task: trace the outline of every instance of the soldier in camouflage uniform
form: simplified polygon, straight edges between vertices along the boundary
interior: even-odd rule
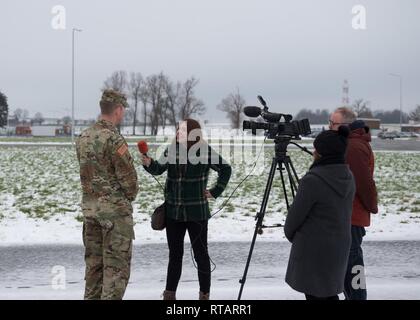
[[[134,238],[132,201],[136,198],[138,190],[137,174],[125,139],[120,135],[115,126],[123,120],[124,110],[128,105],[125,96],[114,90],[105,90],[100,101],[101,111],[101,118],[91,127],[83,131],[76,141],[77,156],[80,166],[80,175],[83,194],[82,199],[82,210],[84,218],[83,231],[83,240],[85,248],[85,257],[86,267],[85,278],[86,282],[84,299],[122,299],[129,279],[132,248],[132,242]]]

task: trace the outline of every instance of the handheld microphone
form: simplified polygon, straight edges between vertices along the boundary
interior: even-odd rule
[[[139,140],[137,144],[139,152],[142,154],[145,154],[143,155],[148,156],[147,154],[148,150],[148,146],[146,141],[143,140]]]
[[[137,144],[139,152],[149,158],[148,154],[147,156],[148,149],[148,145],[146,141],[142,140],[139,140]],[[157,183],[158,183],[162,190],[166,190],[165,189],[159,181],[153,174],[152,176]]]

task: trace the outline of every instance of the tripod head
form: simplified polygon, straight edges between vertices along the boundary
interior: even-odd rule
[[[279,136],[274,138],[275,148],[275,156],[277,160],[283,160],[287,155],[287,148],[289,144],[295,145],[297,147],[301,150],[312,156],[314,154],[306,148],[293,141],[291,137]]]

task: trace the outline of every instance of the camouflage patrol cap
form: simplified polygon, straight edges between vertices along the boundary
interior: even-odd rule
[[[120,104],[125,108],[126,108],[130,107],[128,105],[126,96],[122,93],[118,91],[111,89],[107,89],[105,90],[104,90],[102,95],[101,102],[109,102],[113,103]]]

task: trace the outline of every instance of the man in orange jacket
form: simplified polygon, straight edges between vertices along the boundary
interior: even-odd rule
[[[353,174],[356,185],[356,193],[353,203],[351,235],[352,233],[352,243],[349,256],[347,272],[345,278],[344,293],[347,300],[366,300],[367,296],[366,283],[364,269],[363,252],[361,246],[366,227],[370,226],[370,214],[378,212],[377,201],[377,194],[375,182],[373,178],[374,166],[374,156],[370,145],[371,139],[370,131],[363,121],[357,120],[354,113],[349,108],[338,108],[331,116],[329,121],[330,129],[337,130],[340,125],[348,125],[351,131],[348,141],[346,157],[346,162],[349,166]]]

